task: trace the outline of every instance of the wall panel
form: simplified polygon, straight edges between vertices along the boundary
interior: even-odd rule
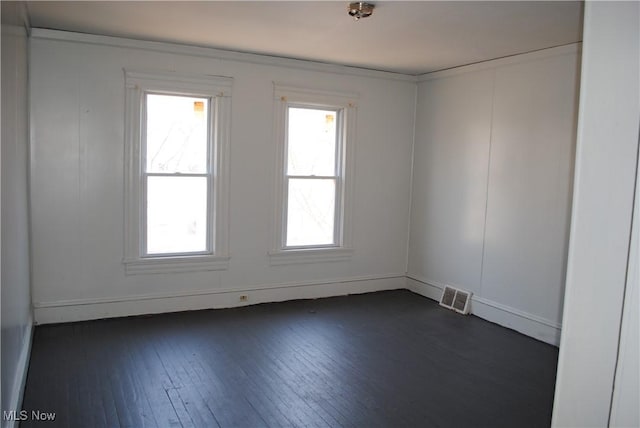
[[[29,127],[28,122],[28,43],[25,25],[23,3],[3,1],[1,5],[2,24],[1,47],[1,77],[2,122],[0,157],[1,161],[1,300],[1,407],[2,411],[17,410],[20,405],[27,372],[32,326],[32,317],[30,291],[30,273],[28,213],[28,144]],[[3,420],[1,426],[12,426],[13,422]]]
[[[412,198],[408,272],[410,288],[436,299],[445,283],[475,292],[472,307],[475,314],[554,344],[559,341],[569,221],[577,104],[579,47],[572,45],[427,75],[419,85]]]
[[[576,55],[562,55],[496,69],[496,79],[490,165],[482,283],[481,288],[483,297],[559,323],[561,318],[568,238],[577,105],[576,71],[579,66]]]
[[[449,283],[478,293],[482,266],[482,252],[486,205],[486,193],[490,146],[493,84],[493,71],[482,72],[428,81],[420,84],[418,92],[416,142],[414,153],[414,176],[413,180],[411,237],[409,253],[409,272],[413,275],[442,283]]]

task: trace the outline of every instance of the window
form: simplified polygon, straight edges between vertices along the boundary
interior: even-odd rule
[[[278,148],[276,214],[276,231],[274,235],[274,248],[270,253],[271,264],[343,260],[352,254],[350,235],[350,193],[355,125],[355,95],[300,89],[275,85],[276,123],[275,139]]]
[[[227,161],[231,78],[188,76],[172,73],[148,73],[126,72],[127,107],[127,127],[126,228],[125,266],[127,274],[225,269],[228,261],[227,250]]]
[[[303,106],[287,106],[287,128],[286,137],[287,161],[285,177],[286,207],[285,248],[293,248],[337,246],[336,213],[339,209],[338,205],[340,186],[340,158],[341,135],[337,132],[341,127],[336,122],[342,118],[341,110],[329,110],[322,108]]]

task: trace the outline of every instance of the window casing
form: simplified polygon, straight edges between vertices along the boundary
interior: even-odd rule
[[[126,126],[125,215],[125,270],[127,274],[154,273],[226,269],[228,261],[228,160],[230,101],[232,79],[223,77],[193,76],[174,73],[147,73],[126,71]]]
[[[275,85],[275,141],[277,149],[276,186],[273,244],[269,256],[271,265],[344,260],[350,258],[353,251],[351,243],[351,191],[353,168],[353,153],[355,141],[356,95],[304,89]]]

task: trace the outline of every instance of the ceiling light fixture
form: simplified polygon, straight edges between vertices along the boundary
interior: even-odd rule
[[[348,11],[349,15],[353,17],[356,21],[362,18],[366,18],[372,15],[375,5],[370,3],[362,2],[354,2],[349,5]]]

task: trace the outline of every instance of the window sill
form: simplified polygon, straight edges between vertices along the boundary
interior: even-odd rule
[[[205,256],[164,257],[148,258],[143,258],[131,260],[124,260],[125,270],[125,275],[150,274],[166,273],[189,272],[227,270],[229,261],[229,256],[215,256],[207,255]]]
[[[270,265],[280,265],[304,263],[311,263],[332,262],[348,260],[351,258],[354,250],[351,248],[315,248],[313,249],[279,250],[268,252]]]

